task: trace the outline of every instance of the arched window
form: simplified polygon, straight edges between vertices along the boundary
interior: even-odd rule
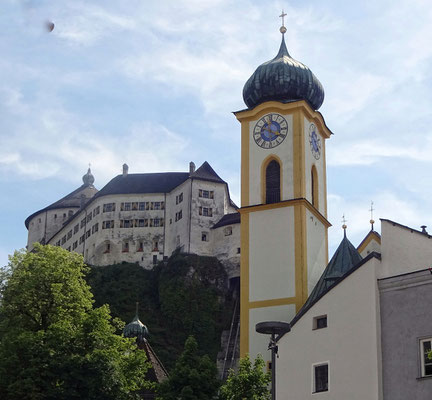
[[[313,165],[311,171],[311,190],[312,204],[317,208],[319,207],[319,203],[318,186],[318,179],[317,170],[315,166],[316,165]]]
[[[278,162],[274,160],[271,160],[266,169],[266,202],[267,204],[271,203],[275,203],[280,201],[280,166]]]

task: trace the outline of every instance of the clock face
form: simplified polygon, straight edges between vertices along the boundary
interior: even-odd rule
[[[312,123],[309,128],[309,139],[311,151],[315,159],[319,160],[321,153],[321,141],[319,135],[318,135],[316,126]]]
[[[256,124],[253,133],[254,139],[257,145],[265,149],[270,149],[276,147],[283,142],[288,132],[288,124],[285,118],[279,114],[275,113],[264,115]]]

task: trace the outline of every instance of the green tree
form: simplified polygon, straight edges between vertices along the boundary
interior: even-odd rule
[[[185,342],[184,350],[177,361],[174,369],[171,371],[168,379],[160,384],[158,392],[159,396],[158,398],[164,400],[209,400],[214,398],[217,392],[219,386],[219,382],[216,376],[217,372],[216,366],[207,355],[199,356],[197,343],[192,335]]]
[[[33,252],[19,251],[10,258],[9,273],[1,287],[0,322],[0,398],[11,400],[80,399],[138,399],[137,391],[146,386],[145,375],[148,367],[144,352],[137,349],[134,341],[116,334],[122,327],[121,321],[111,319],[108,306],[92,309],[93,298],[85,279],[86,268],[82,256],[57,247],[36,245]]]
[[[264,372],[265,362],[259,354],[252,365],[252,363],[248,355],[244,358],[240,359],[239,366],[237,373],[232,370],[230,372],[226,382],[221,386],[220,390],[221,398],[225,400],[241,400],[245,399],[250,400],[266,400],[270,399],[270,392],[268,387],[271,380],[271,376],[270,372]]]

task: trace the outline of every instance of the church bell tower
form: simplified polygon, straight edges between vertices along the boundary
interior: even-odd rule
[[[241,124],[241,273],[240,352],[242,357],[249,353],[253,359],[259,352],[267,359],[268,338],[255,332],[255,323],[272,320],[290,321],[305,302],[328,262],[328,234],[326,180],[325,141],[332,135],[318,110],[324,99],[324,92],[321,84],[308,67],[293,59],[288,52],[284,39],[286,28],[281,25],[282,42],[278,53],[275,58],[259,66],[243,87],[243,97],[248,109],[234,113]]]

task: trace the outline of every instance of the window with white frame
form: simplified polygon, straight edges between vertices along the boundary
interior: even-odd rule
[[[424,377],[432,376],[432,359],[429,359],[429,354],[431,353],[432,345],[432,338],[426,338],[428,339],[424,339],[420,340],[420,345],[421,367],[421,376]]]
[[[313,365],[313,393],[315,393],[324,392],[329,390],[329,368],[328,363],[319,363],[321,364],[317,364]]]

